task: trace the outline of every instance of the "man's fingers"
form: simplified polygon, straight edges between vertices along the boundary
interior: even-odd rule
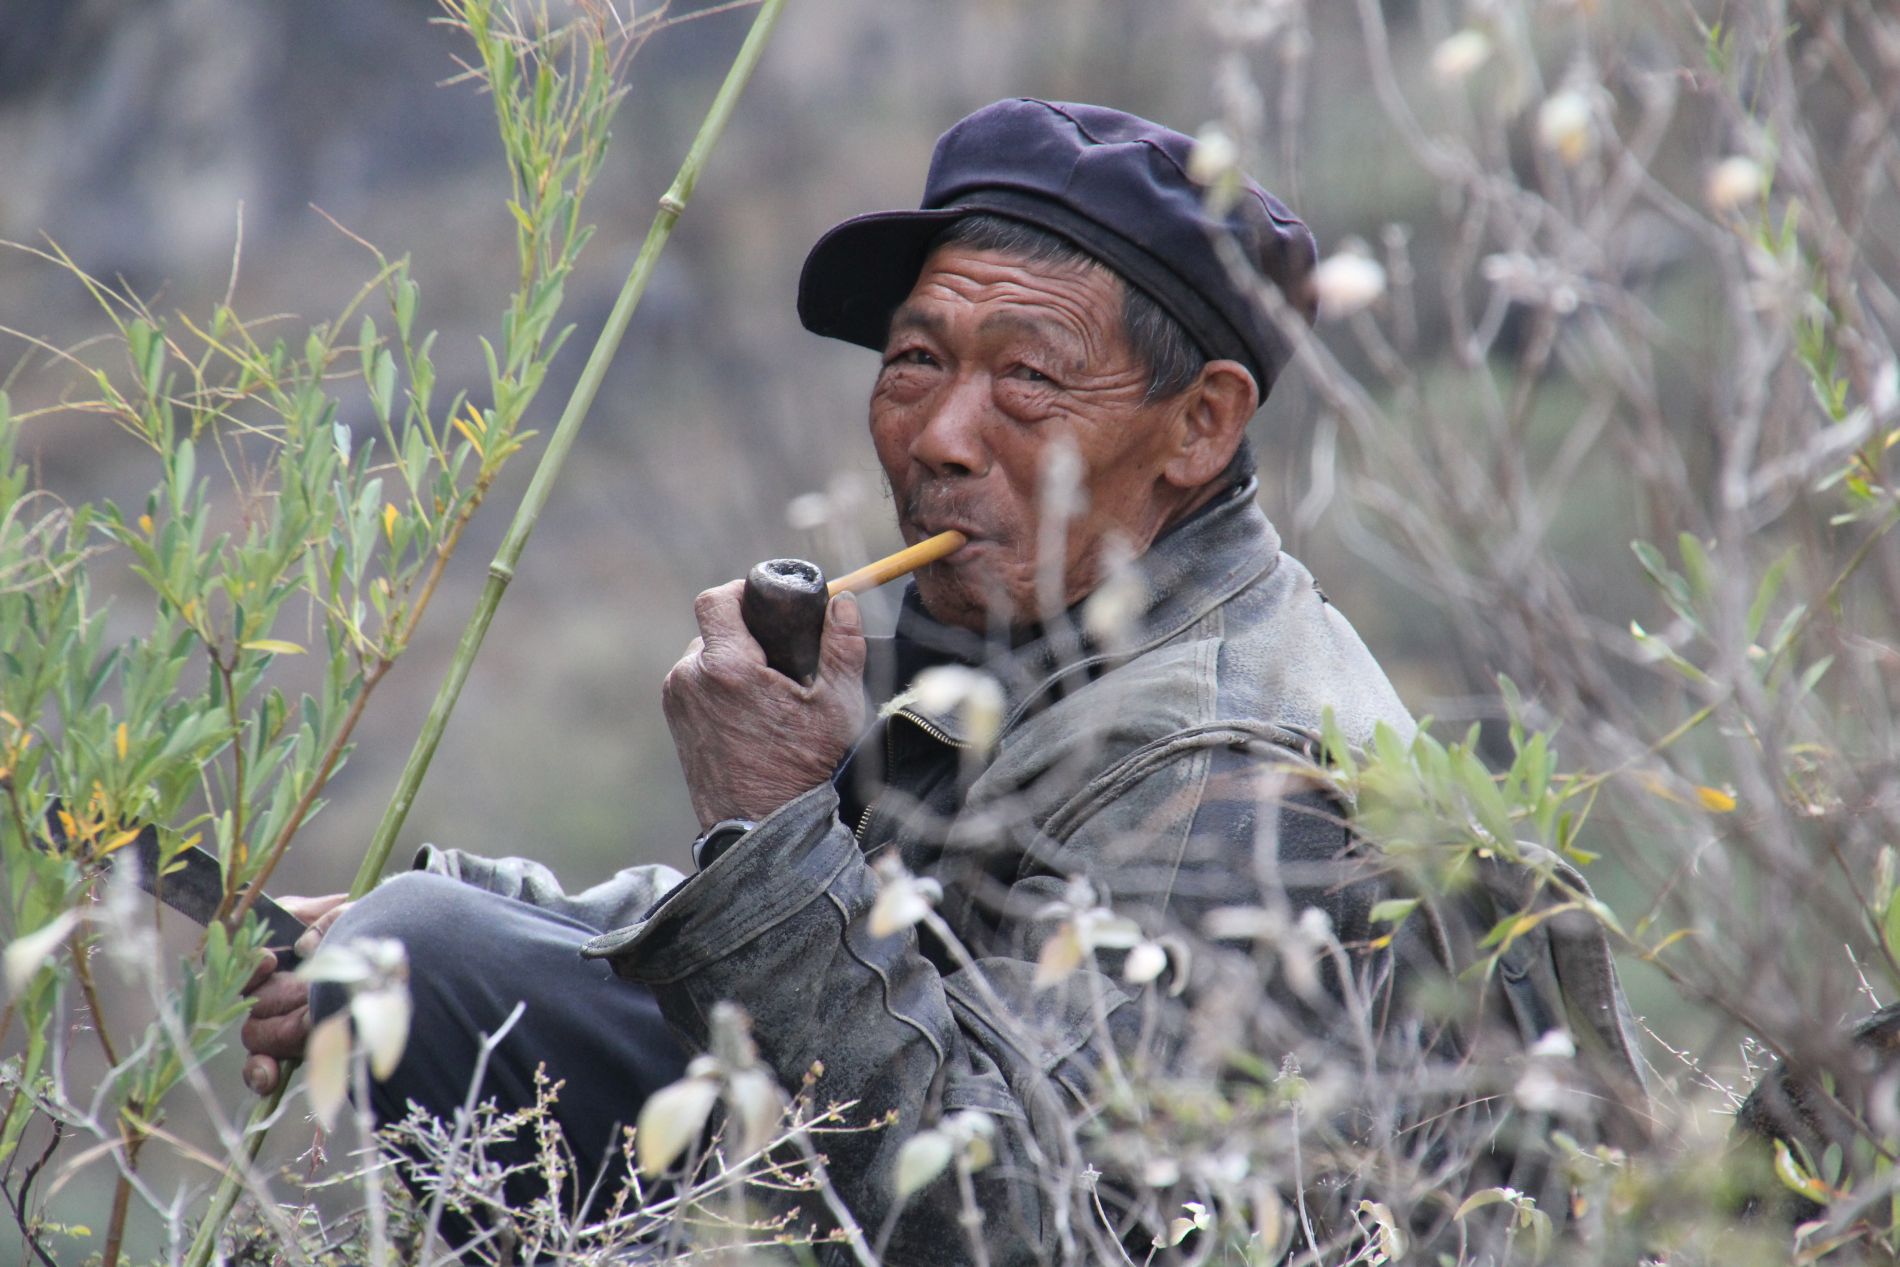
[[[267,1018],[288,1014],[308,1004],[308,984],[290,973],[275,973],[255,989],[250,1016],[254,1018]]]
[[[246,1060],[242,1072],[243,1081],[251,1091],[261,1097],[268,1095],[275,1089],[281,1076],[281,1065],[277,1059],[263,1054],[254,1054]]]
[[[310,1029],[308,1002],[282,1015],[260,1016],[254,1014],[246,1020],[240,1031],[241,1043],[248,1052],[278,1059],[300,1058],[304,1053]]]
[[[764,665],[764,653],[746,627],[741,612],[741,597],[744,587],[744,580],[735,580],[702,592],[695,598],[694,611],[703,644],[702,658],[733,655]]]
[[[277,956],[269,950],[261,950],[258,964],[243,989],[242,994],[249,995],[260,989],[277,971]]]
[[[332,926],[354,904],[347,899],[328,909],[311,921],[310,926],[297,940],[295,948],[300,956],[307,957],[315,953]]]
[[[329,930],[347,911],[353,903],[345,902],[325,912],[312,922],[312,930],[317,931],[321,934],[326,934]]]
[[[326,914],[348,903],[350,899],[346,892],[311,897],[288,895],[279,898],[278,903],[287,911],[307,924],[313,923]]]
[[[855,683],[862,678],[866,655],[866,644],[862,630],[861,612],[855,596],[849,593],[841,593],[830,600],[821,645],[821,676]]]

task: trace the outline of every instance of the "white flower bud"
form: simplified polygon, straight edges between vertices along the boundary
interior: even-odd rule
[[[1105,908],[1098,907],[1078,913],[1075,920],[1077,931],[1087,949],[1131,949],[1143,941],[1139,925],[1134,920],[1114,914]]]
[[[1239,150],[1233,139],[1217,124],[1209,124],[1198,132],[1189,157],[1187,169],[1190,179],[1204,187],[1213,186],[1236,171],[1239,161]]]
[[[930,668],[919,674],[912,688],[911,697],[921,710],[942,717],[955,716],[960,720],[965,739],[979,751],[987,750],[995,741],[1001,729],[1005,702],[1000,684],[988,674],[958,665],[944,665]]]
[[[1492,42],[1484,32],[1473,29],[1464,29],[1444,40],[1434,50],[1431,57],[1431,70],[1435,79],[1442,84],[1450,85],[1462,81],[1484,64],[1492,56]]]
[[[690,1075],[654,1093],[641,1108],[636,1129],[635,1149],[640,1171],[649,1176],[665,1171],[685,1151],[702,1130],[719,1093],[719,1082],[711,1076]]]
[[[1562,1028],[1553,1028],[1542,1035],[1528,1050],[1530,1055],[1564,1059],[1575,1058],[1576,1048],[1573,1038]]]
[[[1900,360],[1889,358],[1875,373],[1868,401],[1868,406],[1876,418],[1884,420],[1900,406]]]
[[[1558,1111],[1563,1108],[1568,1097],[1564,1086],[1548,1072],[1542,1069],[1534,1068],[1521,1075],[1514,1088],[1514,1098],[1521,1107],[1529,1111],[1545,1113]]]
[[[41,928],[18,938],[8,944],[4,952],[4,975],[9,999],[17,998],[31,983],[34,978],[77,924],[79,919],[78,911],[70,909],[61,913]]]
[[[1147,1162],[1142,1171],[1142,1180],[1149,1187],[1158,1189],[1167,1188],[1179,1181],[1182,1172],[1178,1162],[1168,1157],[1156,1157]]]
[[[1709,172],[1705,187],[1705,197],[1709,206],[1718,213],[1735,210],[1759,198],[1766,184],[1765,174],[1759,164],[1747,157],[1737,155],[1724,159]]]
[[[1386,292],[1386,270],[1375,260],[1357,251],[1342,251],[1321,262],[1314,272],[1313,283],[1318,297],[1320,318],[1328,320],[1339,320],[1356,314],[1374,303]]]
[[[1132,948],[1124,961],[1123,979],[1130,984],[1144,984],[1155,980],[1167,966],[1167,952],[1156,943],[1144,941]]]
[[[886,877],[871,910],[868,921],[869,932],[875,937],[886,937],[910,927],[924,919],[943,892],[936,881],[901,873]]]
[[[788,527],[797,531],[810,531],[821,527],[829,521],[832,515],[831,499],[824,493],[808,492],[792,498],[786,505],[785,516]]]
[[[948,1165],[953,1155],[953,1143],[945,1133],[927,1129],[915,1135],[901,1147],[896,1161],[895,1190],[900,1201],[933,1181]]]
[[[771,1142],[774,1131],[783,1115],[784,1107],[777,1085],[770,1074],[761,1067],[739,1070],[731,1076],[726,1086],[726,1097],[739,1130],[738,1147],[740,1156],[750,1156]]]
[[[1588,156],[1595,144],[1593,111],[1591,103],[1580,91],[1565,89],[1548,98],[1540,108],[1537,121],[1537,138],[1540,145],[1553,152],[1568,166],[1575,166]]]
[[[382,987],[357,993],[350,1000],[350,1015],[354,1018],[357,1031],[368,1057],[372,1074],[379,1080],[387,1079],[395,1071],[406,1045],[412,1014],[412,1003],[406,984],[398,981]]]
[[[350,1016],[348,1012],[336,1012],[312,1028],[306,1044],[307,1083],[312,1110],[325,1131],[333,1130],[339,1113],[347,1098],[351,1044]]]
[[[1044,945],[1039,955],[1033,981],[1034,987],[1039,989],[1054,985],[1067,978],[1081,966],[1086,954],[1086,947],[1073,922],[1064,922]]]

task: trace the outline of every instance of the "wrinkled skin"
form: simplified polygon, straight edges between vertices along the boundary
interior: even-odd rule
[[[907,543],[956,527],[971,539],[957,554],[916,574],[925,610],[945,624],[977,630],[1026,624],[1040,615],[1037,560],[1043,531],[1045,470],[1058,450],[1074,454],[1077,491],[1048,595],[1057,609],[1073,605],[1099,584],[1112,542],[1137,556],[1166,528],[1210,500],[1259,400],[1252,376],[1235,361],[1212,361],[1182,393],[1147,401],[1149,377],[1122,330],[1120,282],[1102,268],[1025,263],[997,253],[950,245],[933,253],[894,319],[870,403],[870,436],[894,496],[900,529]],[[866,724],[861,680],[865,649],[856,601],[842,595],[829,609],[817,679],[803,687],[771,670],[739,616],[739,580],[699,594],[694,609],[701,633],[666,677],[662,701],[700,826],[730,818],[761,819],[829,778]],[[261,1094],[275,1086],[281,1060],[301,1055],[309,1030],[307,988],[271,964],[252,981],[256,1004],[243,1032],[246,1083]],[[340,897],[295,900],[321,922],[309,949],[342,909]]]
[[[870,404],[870,436],[892,489],[903,536],[912,542],[954,527],[970,538],[961,551],[917,574],[926,611],[942,622],[973,629],[1025,623],[1037,616],[1038,548],[1043,529],[1045,468],[1059,449],[1075,455],[1080,493],[1060,560],[1058,608],[1077,602],[1097,585],[1111,540],[1138,555],[1170,524],[1211,498],[1258,399],[1251,376],[1234,362],[1213,361],[1190,388],[1168,399],[1147,401],[1149,375],[1122,331],[1120,282],[1102,268],[1020,263],[1006,255],[951,245],[933,252],[893,322]],[[834,605],[820,675],[811,688],[798,688],[770,670],[738,617],[739,582],[700,594],[695,608],[703,633],[666,679],[666,714],[702,827],[727,817],[759,818],[828,779],[863,727],[860,676],[864,652],[854,604],[845,623]]]
[[[242,1076],[247,1086],[261,1096],[274,1090],[282,1077],[281,1061],[302,1057],[311,1027],[308,984],[287,972],[278,972],[276,957],[267,951],[245,990],[253,997],[253,1009],[241,1029],[241,1040],[248,1054]],[[311,926],[298,940],[296,951],[306,959],[316,951],[327,932],[350,905],[348,894],[334,894],[321,897],[283,897],[279,905]]]
[[[822,641],[818,674],[810,686],[802,686],[767,666],[764,652],[746,630],[739,609],[744,582],[736,580],[699,594],[694,606],[701,633],[665,679],[661,700],[701,828],[729,818],[759,820],[800,794],[828,780],[866,724],[866,708],[861,681],[866,652],[856,599],[842,594],[830,602]]]
[[[1117,538],[1131,556],[1143,553],[1162,530],[1206,501],[1236,448],[1257,400],[1251,376],[1234,361],[1212,361],[1195,384],[1171,398],[1148,401],[1149,376],[1121,328],[1122,284],[1103,268],[1018,264],[1005,255],[952,245],[934,252],[894,318],[870,406],[871,438],[894,495],[901,530],[909,542],[955,527],[972,539],[960,552],[918,574],[919,595],[933,618],[971,629],[1025,624],[1046,613],[1037,595],[1038,552],[1043,525],[1045,471],[1059,449],[1075,455],[1080,501],[1067,528],[1052,605],[1058,611],[1084,598],[1101,579],[1106,546]]]

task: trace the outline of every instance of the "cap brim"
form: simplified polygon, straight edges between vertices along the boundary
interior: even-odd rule
[[[993,214],[1028,223],[1059,235],[1153,299],[1178,322],[1207,357],[1238,360],[1252,373],[1264,397],[1273,366],[1259,363],[1247,341],[1219,311],[1145,247],[1088,218],[1040,196],[1016,190],[988,189],[965,195],[948,207],[870,213],[846,220],[824,235],[808,254],[799,282],[798,309],[801,321],[810,332],[883,351],[892,315],[908,296],[922,270],[932,242],[950,223],[974,214]]]
[[[973,207],[872,212],[844,221],[825,234],[809,252],[800,276],[797,305],[800,320],[809,331],[876,350],[883,349],[892,312],[907,298],[922,268],[931,242],[946,225],[971,213]]]

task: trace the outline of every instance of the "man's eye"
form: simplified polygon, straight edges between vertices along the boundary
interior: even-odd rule
[[[937,363],[935,358],[928,350],[921,348],[907,348],[891,354],[886,361],[886,366],[907,365],[932,366]]]

